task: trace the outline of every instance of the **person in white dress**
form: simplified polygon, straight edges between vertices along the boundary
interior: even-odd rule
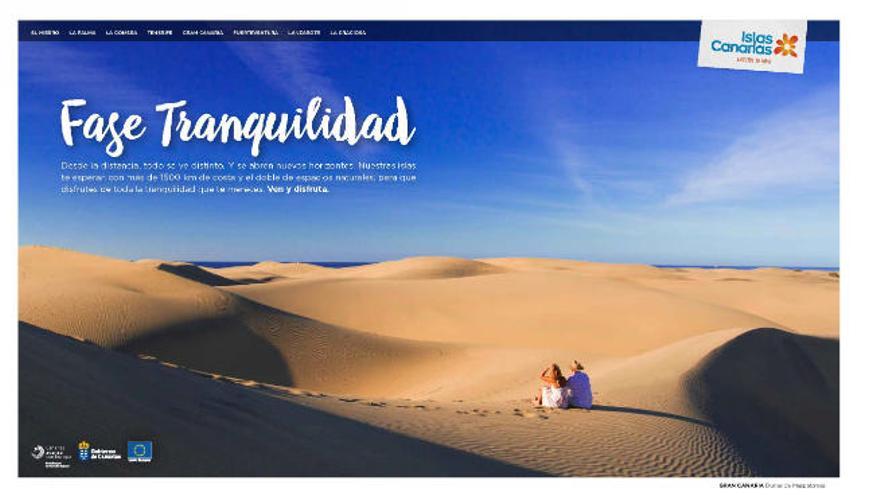
[[[564,409],[568,407],[569,395],[570,392],[566,386],[567,380],[561,371],[560,367],[554,363],[545,368],[540,376],[541,381],[545,383],[539,391],[539,395],[534,398],[534,404],[548,408],[559,408]]]

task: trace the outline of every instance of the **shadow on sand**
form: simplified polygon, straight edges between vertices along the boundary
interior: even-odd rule
[[[95,346],[19,322],[19,476],[539,476],[543,473],[407,436],[293,403],[264,393]],[[154,459],[146,465],[124,462],[90,463],[72,462],[69,470],[47,470],[30,455],[35,445],[63,445],[72,453],[78,441],[85,439],[94,445],[125,451],[126,441],[134,438],[154,441]]]
[[[715,427],[712,423],[699,419],[671,413],[646,409],[621,406],[605,405],[595,404],[590,411],[602,411],[626,413],[651,416],[675,420],[682,421],[702,426],[711,427]]]
[[[839,340],[802,335],[771,328],[758,328],[744,333],[711,352],[686,377],[689,399],[731,442],[759,476],[839,476]]]

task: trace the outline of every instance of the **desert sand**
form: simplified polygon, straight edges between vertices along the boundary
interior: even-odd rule
[[[124,261],[56,248],[24,247],[20,249],[20,472],[24,475],[67,474],[110,475],[366,475],[777,476],[838,476],[839,278],[835,272],[782,270],[674,269],[547,259],[507,258],[471,260],[428,256],[334,270],[305,263],[263,262],[253,266],[213,269],[180,262],[157,260]],[[34,444],[61,440],[73,446],[81,437],[121,445],[133,434],[156,439],[157,459],[149,466],[110,465],[48,473],[27,455]],[[549,410],[531,406],[540,371],[550,362],[567,363],[576,358],[584,363],[593,383],[594,410]],[[247,456],[203,454],[232,450],[248,452]]]

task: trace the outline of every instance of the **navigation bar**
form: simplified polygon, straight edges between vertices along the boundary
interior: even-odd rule
[[[19,41],[694,41],[699,41],[701,21],[19,21]],[[808,21],[807,41],[839,41],[839,21]]]

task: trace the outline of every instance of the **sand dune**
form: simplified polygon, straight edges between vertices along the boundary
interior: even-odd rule
[[[118,431],[145,430],[162,445],[163,464],[146,474],[322,474],[326,475],[367,474],[544,474],[590,476],[694,476],[783,475],[801,451],[788,444],[775,447],[775,455],[755,460],[743,455],[726,432],[700,413],[702,402],[679,402],[691,410],[676,412],[626,401],[635,395],[630,382],[599,374],[595,379],[602,386],[599,403],[592,411],[534,409],[521,400],[471,401],[442,401],[399,399],[369,399],[356,396],[327,394],[191,373],[156,363],[140,361],[58,337],[24,325],[22,364],[26,381],[22,383],[24,416],[21,453],[45,432],[45,424],[56,425],[53,438],[80,438],[86,430],[92,443],[112,444],[123,440]],[[638,377],[671,361],[686,363],[676,352],[682,348],[705,347],[728,336],[719,335],[634,359]],[[218,443],[233,442],[252,453],[246,463],[232,457],[205,464],[197,453]],[[681,400],[681,383],[671,374],[653,381],[650,395],[656,398],[670,393]],[[798,470],[799,475],[835,475],[837,464],[819,457]],[[766,414],[765,404],[745,402],[736,411],[748,418]],[[123,466],[97,474],[132,474],[134,468]],[[30,465],[25,453],[21,460],[25,474],[40,474]],[[138,407],[126,408],[114,398],[123,394]],[[722,396],[737,390],[735,386],[718,391]],[[770,388],[787,384],[770,379]],[[378,460],[373,446],[383,447]],[[802,406],[816,407],[813,399]],[[84,374],[98,379],[82,380]],[[72,375],[67,369],[83,371]]]
[[[436,279],[459,278],[502,273],[506,270],[498,266],[478,261],[451,257],[412,257],[399,260],[372,264],[347,268],[336,271],[336,274],[347,277],[368,278],[397,279],[407,280],[414,279]]]
[[[774,329],[756,329],[740,335],[712,351],[696,366],[690,370],[685,378],[689,399],[707,418],[727,435],[741,454],[760,471],[762,466],[773,466],[772,475],[799,476],[806,472],[812,475],[839,476],[839,342],[833,339],[797,335]]]
[[[555,271],[574,272],[588,275],[632,278],[633,277],[645,277],[678,278],[674,271],[663,269],[648,265],[638,264],[615,264],[563,259],[543,258],[486,258],[479,261],[506,269]]]
[[[424,279],[412,275],[402,280],[396,270],[384,270],[385,263],[370,266],[370,277],[362,277],[363,271],[341,270],[336,275],[304,278],[270,284],[232,287],[230,291],[266,305],[329,323],[394,337],[434,341],[506,346],[563,348],[586,352],[619,356],[633,355],[695,335],[726,328],[767,326],[791,328],[789,318],[780,322],[771,318],[787,314],[756,311],[747,303],[758,298],[742,294],[743,304],[726,305],[721,297],[703,297],[698,287],[677,288],[677,284],[687,284],[679,273],[667,273],[660,269],[640,266],[613,268],[570,262],[565,270],[542,260],[533,266],[526,262],[506,263],[501,272],[463,277],[441,277],[442,271],[431,271]],[[817,320],[816,326],[832,332],[830,318]],[[777,299],[787,299],[790,288],[782,285]],[[809,309],[812,314],[832,308]],[[389,272],[391,276],[384,278],[378,275]],[[805,318],[790,318],[799,323]]]
[[[229,294],[189,279],[174,275],[150,265],[95,256],[54,248],[33,247],[21,249],[19,253],[19,315],[22,320],[59,333],[75,336],[109,347],[116,347],[194,320],[215,318],[228,312],[235,299]]]
[[[534,471],[391,432],[280,399],[254,389],[115,353],[22,324],[19,332],[20,392],[19,473],[24,476],[66,475],[113,476],[422,476],[431,475],[458,476],[491,475],[518,476],[539,474]],[[29,454],[34,445],[52,442],[74,445],[84,439],[99,447],[122,448],[132,435],[154,441],[154,461],[148,465],[121,463],[87,464],[72,462],[72,471],[46,471]]]
[[[145,259],[136,261],[137,263],[145,265],[191,280],[207,285],[218,286],[237,285],[238,281],[226,278],[211,272],[206,269],[191,263],[183,262],[172,262],[160,260]]]
[[[281,279],[295,278],[307,275],[314,275],[323,272],[327,273],[335,271],[318,265],[306,263],[283,263],[271,261],[266,261],[251,265],[222,268],[206,268],[205,270],[240,284],[263,283]]]
[[[35,326],[107,347],[150,356],[202,371],[282,385],[294,385],[325,390],[364,393],[397,394],[423,386],[422,375],[435,373],[461,359],[462,349],[456,345],[395,339],[337,327],[273,309],[167,271],[152,263],[134,263],[50,248],[23,248],[20,260],[20,319]],[[389,369],[407,372],[388,373]]]
[[[228,423],[250,434],[237,440],[257,455],[252,463],[223,465],[234,474],[486,474],[519,473],[590,476],[648,476],[835,475],[838,469],[837,431],[838,347],[836,337],[838,279],[820,271],[663,269],[639,265],[612,265],[563,260],[419,258],[341,269],[278,262],[210,271],[190,264],[154,261],[128,262],[52,248],[20,249],[20,314],[24,356],[32,357],[32,375],[22,390],[23,411],[50,423],[28,422],[29,434],[37,434],[39,424],[57,424],[59,434],[101,423],[108,439],[135,414],[113,403],[113,394],[130,388],[138,405],[158,400],[167,407],[146,406],[155,435],[170,442],[162,452],[189,453],[185,444],[208,445],[230,435]],[[597,407],[592,411],[554,411],[533,408],[528,399],[536,391],[540,369],[551,361],[566,363],[577,356],[591,373]],[[104,388],[111,390],[91,415],[70,426],[44,415],[48,396],[63,410],[78,410]],[[379,442],[372,454],[355,447],[342,453],[337,467],[326,463],[345,440]],[[119,375],[118,383],[93,382],[57,368],[63,361],[65,369],[93,366],[86,376]],[[260,457],[277,454],[277,442],[289,443],[297,461],[283,465]],[[211,466],[187,464],[153,473],[213,473]],[[340,431],[324,446],[315,431]],[[48,331],[95,343],[98,347],[53,336]],[[398,463],[398,458],[424,446],[423,454]],[[315,452],[302,465],[296,452]],[[174,402],[191,393],[199,402]],[[79,393],[56,394],[65,385]],[[44,347],[49,361],[35,358]]]
[[[682,273],[688,280],[641,279],[640,283],[655,288],[709,303],[720,304],[776,322],[773,326],[785,328],[799,333],[835,337],[839,334],[839,278],[825,271],[800,271],[775,269],[738,270],[726,269],[714,270],[688,269]]]

